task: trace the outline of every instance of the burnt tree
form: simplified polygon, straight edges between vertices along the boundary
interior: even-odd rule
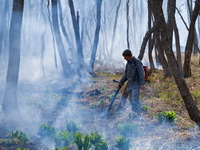
[[[180,70],[170,43],[171,40],[169,35],[167,23],[165,21],[163,12],[162,7],[163,0],[150,0],[151,5],[154,16],[157,23],[158,25],[159,23],[159,31],[161,34],[162,39],[163,41],[163,45],[165,48],[165,52],[167,56],[169,65],[173,76],[180,93],[187,109],[189,115],[192,121],[193,120],[200,128],[200,112],[197,106],[195,101],[194,101],[186,82],[184,79]]]
[[[7,74],[5,90],[3,102],[3,110],[5,118],[6,118],[9,125],[14,125],[19,118],[19,113],[20,115],[17,98],[18,81],[19,77],[20,62],[20,58],[21,44],[20,46],[21,40],[21,31],[23,14],[24,2],[24,0],[14,0],[13,3],[13,8],[12,13],[10,30],[9,35],[10,40],[9,43],[9,58]]]

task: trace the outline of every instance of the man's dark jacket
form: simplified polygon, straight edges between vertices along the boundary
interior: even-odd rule
[[[128,90],[132,90],[136,88],[138,88],[141,86],[139,85],[144,85],[145,81],[145,73],[143,67],[143,66],[140,60],[139,60],[134,57],[133,56],[131,60],[127,62],[124,75],[123,76],[120,81],[121,86],[122,85],[127,81],[128,81]]]

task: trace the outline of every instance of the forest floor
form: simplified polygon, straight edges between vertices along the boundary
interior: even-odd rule
[[[26,142],[12,135],[11,132],[6,130],[5,125],[2,118],[0,118],[0,150],[13,150],[19,148],[26,148],[31,150],[48,149],[55,149],[55,143],[51,141],[47,141],[43,139],[38,135],[39,129],[42,124],[48,124],[60,131],[65,130],[66,121],[74,121],[79,127],[79,131],[83,134],[89,134],[97,131],[107,142],[109,146],[109,149],[116,149],[116,139],[122,135],[121,128],[130,122],[135,128],[127,132],[133,132],[130,138],[131,140],[130,144],[131,150],[164,149],[178,149],[182,150],[193,149],[200,149],[200,132],[195,123],[191,121],[189,117],[183,101],[174,82],[173,78],[169,78],[163,79],[163,72],[159,69],[151,75],[150,82],[145,85],[146,89],[141,92],[142,114],[141,119],[134,120],[130,104],[128,99],[124,110],[119,111],[115,110],[119,102],[123,89],[121,89],[116,99],[111,111],[107,117],[101,117],[108,107],[111,98],[117,88],[117,83],[113,83],[113,79],[119,80],[122,75],[121,71],[110,72],[104,68],[97,68],[97,78],[92,78],[83,83],[75,80],[71,81],[46,79],[42,82],[26,83],[19,83],[18,96],[20,108],[23,119],[19,120],[20,124],[15,130],[24,132],[29,136],[29,140]],[[186,80],[195,100],[200,108],[200,67],[196,60],[193,60],[192,67],[193,77],[186,79]],[[165,111],[174,111],[176,114],[175,119],[173,123],[160,123],[158,119],[158,114]],[[68,149],[76,149],[76,145],[72,143]]]

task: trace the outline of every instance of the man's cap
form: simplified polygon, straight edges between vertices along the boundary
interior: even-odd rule
[[[132,56],[132,54],[131,50],[127,49],[123,51],[125,52],[122,53],[122,56]]]

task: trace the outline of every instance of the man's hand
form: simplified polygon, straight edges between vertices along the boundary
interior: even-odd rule
[[[123,85],[124,84],[118,84],[118,86],[120,89]]]
[[[143,90],[145,90],[145,86],[144,85],[140,85],[140,89]]]

